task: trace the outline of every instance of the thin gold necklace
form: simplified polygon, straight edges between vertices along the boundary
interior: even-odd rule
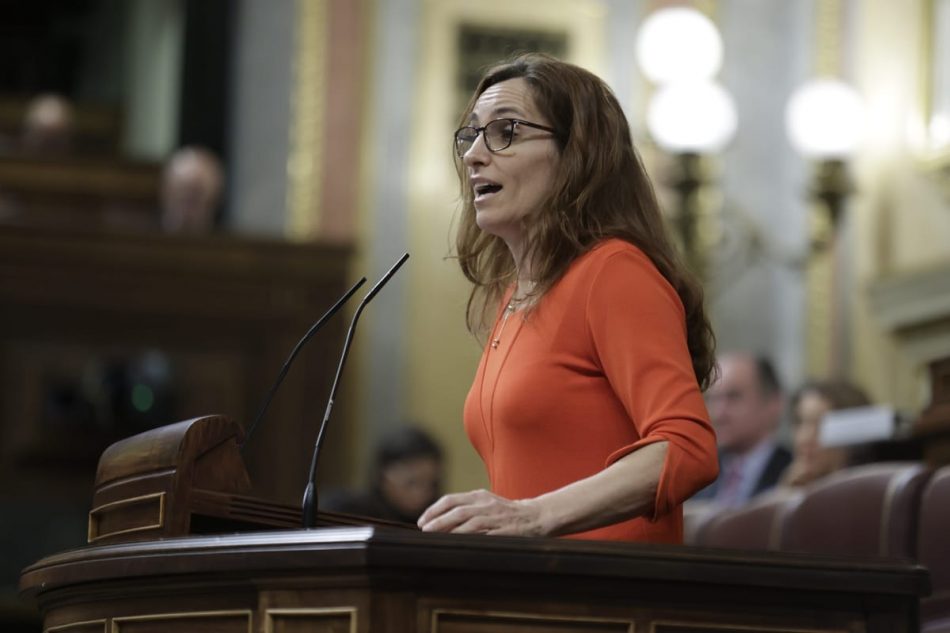
[[[490,343],[492,349],[497,349],[500,343],[502,334],[510,317],[524,301],[525,299],[517,300],[511,299],[505,308],[501,324],[495,336]]]

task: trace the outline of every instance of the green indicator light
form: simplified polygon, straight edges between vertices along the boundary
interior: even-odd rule
[[[136,384],[132,390],[131,398],[133,407],[138,411],[144,413],[149,411],[153,406],[155,400],[153,390],[149,387],[142,384]]]

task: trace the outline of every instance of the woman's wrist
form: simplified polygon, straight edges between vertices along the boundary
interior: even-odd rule
[[[563,535],[566,526],[571,520],[569,514],[571,510],[577,510],[577,505],[569,499],[563,499],[567,491],[563,488],[526,501],[532,504],[535,508],[538,536],[551,537]]]

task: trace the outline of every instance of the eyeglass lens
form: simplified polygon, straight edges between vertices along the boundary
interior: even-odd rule
[[[489,150],[495,152],[503,150],[511,144],[513,133],[514,122],[508,119],[497,119],[487,124],[482,132],[485,136],[485,142]],[[456,133],[456,147],[459,157],[464,156],[476,141],[479,132],[477,128],[469,126],[461,129]]]

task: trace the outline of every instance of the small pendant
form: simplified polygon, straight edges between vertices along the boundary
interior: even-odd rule
[[[491,341],[491,348],[493,349],[497,349],[500,342],[500,339],[496,338]]]

